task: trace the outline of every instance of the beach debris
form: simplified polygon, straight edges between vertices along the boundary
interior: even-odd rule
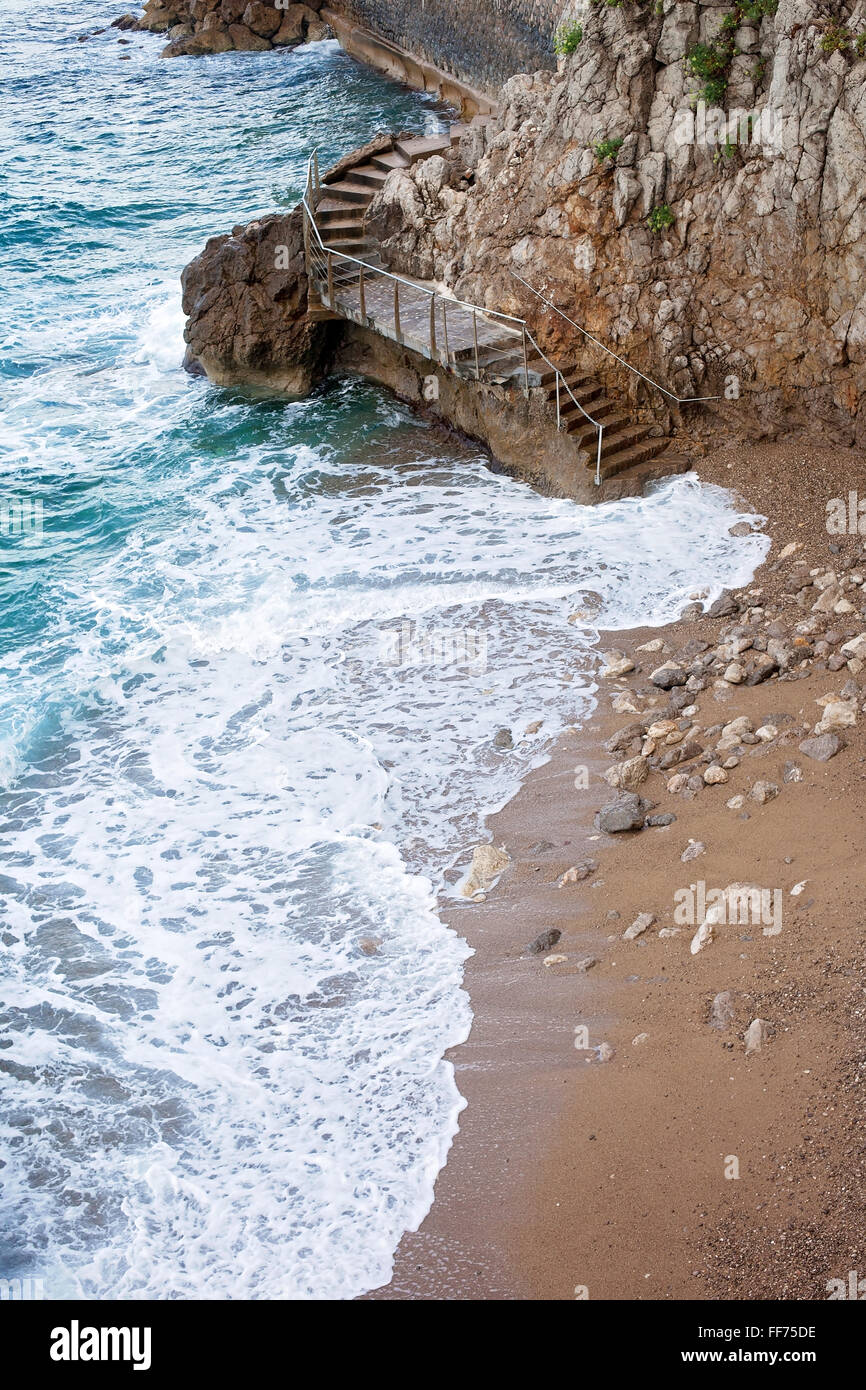
[[[499,749],[505,750],[509,750],[513,748],[513,738],[511,730],[507,728],[501,728],[496,733],[493,740],[494,746]]]
[[[544,959],[542,963],[544,967],[550,967],[558,964],[567,962],[568,958],[566,954],[548,954]]]
[[[511,861],[504,849],[485,844],[477,846],[474,850],[470,868],[461,890],[463,897],[471,898],[478,893],[485,892],[494,886],[502,872]]]
[[[595,1059],[598,1063],[606,1063],[612,1060],[615,1055],[615,1050],[612,1045],[605,1041],[593,1048]]]
[[[639,829],[643,826],[647,808],[647,804],[635,792],[625,791],[596,813],[595,822],[597,828],[611,834],[620,833]]]
[[[809,880],[804,880],[797,883],[791,890],[791,896],[798,896],[802,894]]]
[[[632,1046],[639,1046],[647,1042],[649,1038],[649,1034],[645,1032],[641,1032],[632,1039]]]
[[[584,880],[597,870],[599,864],[593,859],[587,859],[571,867],[565,871],[559,881],[559,888]]]
[[[589,956],[580,960],[575,963],[575,969],[581,973],[586,973],[598,964],[598,958]]]
[[[687,845],[680,857],[682,863],[686,863],[695,859],[706,852],[706,845],[702,842],[690,838]]]
[[[745,1056],[751,1056],[761,1051],[769,1036],[769,1026],[763,1019],[755,1018],[749,1025],[744,1034]]]
[[[538,719],[527,725],[524,732],[525,736],[530,736],[536,734],[542,727],[544,723],[544,719]]]
[[[371,956],[377,954],[382,943],[381,938],[371,937],[360,937],[357,942],[359,950],[366,956]]]
[[[799,764],[790,760],[785,763],[783,771],[783,781],[786,783],[794,783],[803,781],[803,771]]]
[[[745,804],[745,796],[741,794],[738,794],[727,800],[726,805],[727,809],[738,811],[742,810]]]
[[[655,922],[656,919],[653,913],[641,913],[635,920],[623,933],[623,939],[628,940],[634,940],[648,930]]]
[[[541,932],[525,949],[527,954],[540,955],[550,951],[559,941],[562,935],[561,929],[549,928]]]

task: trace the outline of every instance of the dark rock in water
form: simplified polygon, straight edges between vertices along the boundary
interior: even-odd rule
[[[738,605],[728,590],[724,590],[720,596],[709,608],[706,613],[706,616],[712,618],[719,618],[728,616],[738,611]]]
[[[594,819],[597,828],[611,834],[640,829],[643,825],[646,811],[646,802],[634,792],[623,792],[599,811]]]
[[[511,731],[506,728],[501,728],[495,735],[493,741],[495,747],[501,749],[512,749],[514,745]]]
[[[668,826],[676,822],[677,818],[675,814],[671,812],[666,812],[650,816],[645,819],[645,827],[663,827]]]
[[[332,324],[312,322],[307,316],[307,294],[301,213],[297,210],[291,213],[266,216],[243,227],[235,227],[231,234],[210,238],[202,252],[186,266],[182,274],[183,310],[188,317],[185,333],[188,348],[184,365],[190,371],[197,366],[217,385],[261,385],[304,396],[323,374],[333,341]]]
[[[550,928],[540,933],[526,948],[526,953],[535,955],[542,954],[552,949],[559,941],[562,934],[560,930],[555,928]]]
[[[111,22],[111,27],[121,30],[132,30],[137,28],[138,24],[138,18],[134,15],[129,13],[125,13]]]
[[[826,733],[820,736],[808,738],[799,744],[800,751],[813,760],[824,762],[829,760],[837,754],[844,746],[840,738],[832,733]]]

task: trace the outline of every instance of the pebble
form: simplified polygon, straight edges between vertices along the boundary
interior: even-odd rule
[[[706,852],[706,847],[704,843],[690,838],[688,843],[680,858],[683,863],[690,862]]]
[[[550,928],[541,932],[525,949],[526,953],[534,955],[544,954],[558,943],[562,934],[561,930],[556,928]]]
[[[635,920],[623,933],[623,939],[628,940],[634,940],[648,930],[654,923],[656,919],[654,915],[650,913],[641,913]]]
[[[703,781],[708,785],[714,785],[726,783],[728,780],[728,772],[722,767],[717,764],[711,764],[705,771],[703,775]]]
[[[758,780],[752,787],[750,793],[750,798],[762,806],[779,795],[780,788],[775,784],[769,781],[763,780]]]

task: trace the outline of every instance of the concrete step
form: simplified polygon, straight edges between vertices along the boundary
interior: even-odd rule
[[[443,153],[450,148],[450,136],[444,134],[426,137],[408,137],[398,140],[395,144],[395,150],[403,155],[411,163],[438,153]]]
[[[370,163],[387,173],[395,169],[409,167],[409,159],[396,150],[386,151],[372,157]]]
[[[354,182],[376,189],[380,188],[389,175],[385,170],[377,167],[372,163],[355,166],[349,171],[349,178]]]
[[[565,384],[574,394],[579,396],[580,392],[592,389],[599,385],[595,378],[588,374],[573,370],[561,372]],[[547,387],[547,396],[548,400],[555,403],[556,397],[556,385],[555,380]],[[561,384],[560,389],[560,400],[564,399],[568,395],[565,389]]]
[[[602,478],[606,480],[648,461],[663,453],[668,448],[670,440],[663,438],[647,438],[634,445],[618,451],[607,457],[603,455],[602,466]],[[595,468],[595,458],[588,467]],[[684,471],[677,467],[670,471]]]
[[[647,435],[649,427],[632,421],[626,416],[614,413],[606,415],[596,415],[603,427],[602,458],[629,444],[636,443]],[[581,417],[579,422],[575,421],[575,428],[566,430],[581,447],[593,451],[597,445],[598,431]]]
[[[372,198],[375,189],[367,184],[352,181],[351,177],[342,181],[328,185],[334,196],[338,198],[342,203],[367,204]]]
[[[363,219],[365,209],[359,208],[357,202],[344,199],[332,199],[328,198],[321,201],[316,210],[316,221],[320,228],[327,224],[347,219]]]
[[[378,242],[367,237],[355,235],[338,235],[335,237],[323,236],[323,241],[327,250],[338,251],[364,259],[368,253],[374,253],[378,251]]]

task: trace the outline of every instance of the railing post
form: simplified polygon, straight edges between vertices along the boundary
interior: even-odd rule
[[[311,280],[311,259],[310,236],[309,215],[305,206],[303,210],[303,232],[305,264],[305,270],[309,286]]]
[[[561,427],[560,385],[560,374],[557,370],[556,379],[556,399],[557,421],[557,430],[559,431]]]
[[[603,427],[600,423],[598,427],[599,432],[598,437],[598,443],[596,469],[595,485],[600,487],[601,481],[601,463],[602,447]]]
[[[430,296],[430,354],[431,360],[435,361],[437,348],[436,337],[435,311],[436,301],[435,292]]]
[[[473,307],[473,327],[474,349],[476,380],[480,380],[480,369],[478,343],[477,318],[477,312]]]
[[[358,268],[360,269],[359,282],[359,294],[360,312],[362,320],[366,323],[366,305],[365,288],[364,267],[363,264]]]
[[[333,267],[333,258],[331,250],[327,251],[327,268],[328,290],[328,300],[330,309],[334,311],[334,290]]]
[[[527,343],[526,328],[524,324],[522,332],[523,358],[524,360],[524,370],[525,392],[528,397],[529,391],[528,362]]]
[[[443,316],[443,330],[444,344],[445,366],[448,367],[449,359],[448,329],[447,324],[447,317],[446,302],[443,298],[442,304]]]
[[[401,341],[401,330],[399,300],[399,282],[396,278],[394,281],[394,330],[397,341]]]
[[[317,199],[321,194],[321,185],[317,150],[315,150],[313,154],[313,160],[314,182]]]

